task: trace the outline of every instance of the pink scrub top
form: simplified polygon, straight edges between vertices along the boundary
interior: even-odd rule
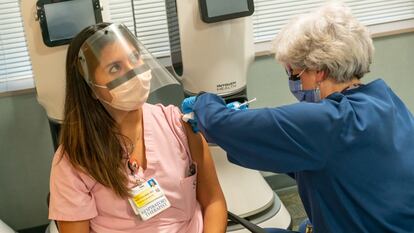
[[[188,177],[191,159],[186,136],[180,120],[181,115],[179,109],[173,106],[168,106],[144,104],[143,109],[144,137],[147,165],[143,175],[146,180],[155,177],[172,206],[145,222],[135,215],[127,199],[120,198],[110,189],[97,182],[85,173],[74,169],[66,156],[61,156],[61,147],[57,150],[52,163],[50,182],[50,194],[49,219],[64,221],[73,221],[90,220],[90,231],[99,233],[201,233],[203,229],[203,221],[201,209],[196,197],[196,174]],[[134,179],[131,175],[130,178],[132,188]]]

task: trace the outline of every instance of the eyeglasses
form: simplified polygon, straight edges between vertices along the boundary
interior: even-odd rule
[[[295,81],[300,80],[300,76],[303,74],[306,69],[306,68],[302,70],[299,74],[293,74],[293,70],[291,68],[287,68],[286,66],[285,70],[289,78],[289,80]]]

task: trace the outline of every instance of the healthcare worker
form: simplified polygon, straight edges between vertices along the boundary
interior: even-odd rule
[[[150,81],[163,73],[154,71],[150,64],[158,64],[126,27],[122,25],[102,23],[85,28],[75,37],[69,46],[66,63],[66,85],[65,116],[61,131],[60,146],[54,157],[51,170],[49,218],[58,221],[59,233],[121,233],[225,233],[227,221],[226,204],[207,145],[201,134],[194,134],[189,126],[182,124],[180,110],[174,106],[151,105],[146,103],[150,88]]]
[[[318,233],[381,232],[396,232],[403,233],[414,232],[414,117],[401,100],[382,79],[378,79],[366,84],[361,83],[361,79],[369,70],[373,54],[373,42],[367,29],[353,17],[349,9],[340,4],[334,3],[322,7],[314,12],[300,16],[284,27],[275,40],[275,58],[285,67],[288,77],[286,86],[300,102],[294,104],[273,108],[237,110],[226,107],[225,102],[219,96],[207,93],[185,99],[182,106],[185,113],[194,112],[194,122],[210,143],[216,143],[225,150],[230,161],[241,166],[266,171],[291,174],[296,180],[300,196],[314,231]]]

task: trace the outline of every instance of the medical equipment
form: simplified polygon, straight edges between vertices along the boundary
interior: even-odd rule
[[[47,46],[52,47],[67,44],[69,43],[71,38],[87,26],[102,22],[101,8],[99,0],[88,0],[84,1],[74,0],[62,0],[58,1],[54,0],[38,0],[36,5],[37,9],[37,18],[39,21],[42,33],[42,37],[44,42]]]
[[[253,100],[246,101],[242,103],[235,101],[227,104],[226,107],[232,109],[247,109],[247,106],[248,104],[257,100],[256,98],[251,99]],[[185,122],[190,122],[190,124],[192,119],[194,122],[194,112],[190,111],[192,112],[185,113],[187,112],[183,109],[183,105],[181,109],[182,110],[184,114],[183,113],[182,120]],[[194,132],[198,132],[198,129],[195,129],[194,127],[196,127],[196,121],[194,126],[193,127],[193,129]],[[185,99],[183,103],[187,100],[194,97],[189,97]],[[194,104],[193,102],[192,104]]]
[[[121,24],[112,24],[97,31],[84,42],[81,47],[78,55],[82,73],[84,79],[95,93],[95,95],[111,115],[111,109],[107,108],[113,108],[124,111],[131,111],[139,109],[147,100],[150,90],[152,75],[152,69],[156,69],[154,61],[155,59],[146,49],[142,43],[133,35],[125,25]],[[101,93],[102,89],[106,89],[111,96],[111,99]],[[99,75],[94,75],[99,72]]]
[[[251,103],[256,101],[257,99],[258,98],[254,98],[248,101],[246,101],[238,106],[237,108],[239,108],[245,105],[247,105]]]
[[[234,5],[226,8],[228,1],[212,0],[166,0],[167,17],[170,41],[171,60],[176,77],[180,80],[186,95],[192,96],[202,91],[215,93],[226,99],[227,104],[236,101],[243,104],[247,104],[246,82],[248,69],[254,58],[253,35],[251,17],[226,18],[221,16],[228,16],[234,13],[251,12],[254,8],[251,1],[245,0],[231,1]],[[232,164],[227,161],[226,152],[216,145],[210,144],[210,150],[216,166],[218,176],[230,211],[242,217],[247,217],[251,221],[263,227],[269,227],[288,228],[291,222],[291,217],[277,196],[265,181],[260,172],[247,169]],[[237,233],[247,232],[243,227],[230,221],[227,231]],[[189,114],[184,116],[184,120],[189,120],[193,117]],[[206,16],[217,21],[207,23]],[[235,184],[235,179],[244,181]]]
[[[216,93],[226,97],[229,102],[236,101],[243,102],[246,98],[246,77],[248,66],[254,61],[253,34],[250,18],[245,17],[209,24],[202,22],[198,1],[183,0],[185,1],[166,0],[167,17],[169,32],[171,60],[176,76],[182,84],[185,94],[190,96],[195,95],[201,91]]]
[[[258,98],[254,98],[248,101],[244,101],[246,102],[241,103],[237,101],[232,102],[227,104],[226,107],[231,109],[235,109],[240,110],[249,108],[247,106],[248,104],[256,101],[257,99]]]
[[[237,0],[228,0],[224,1],[220,0],[199,0],[200,9],[201,15],[202,20],[207,23],[211,23],[218,22],[226,20],[249,16],[253,14],[254,10],[254,5],[253,0],[243,0],[245,1]]]

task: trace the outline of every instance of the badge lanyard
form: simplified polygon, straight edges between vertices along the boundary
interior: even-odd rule
[[[136,160],[132,158],[128,158],[127,164],[132,176],[133,176],[135,180],[135,184],[138,185],[139,185],[146,181],[145,180],[143,177],[143,168],[140,166],[138,164]],[[129,155],[128,157],[130,157]]]
[[[160,185],[154,177],[148,180],[144,180],[143,168],[139,166],[136,160],[128,156],[128,168],[135,179],[136,186],[131,189],[131,193],[132,197],[128,199],[131,206],[135,214],[140,216],[143,221],[145,221],[151,218],[169,208],[171,205],[169,201],[165,195]]]

